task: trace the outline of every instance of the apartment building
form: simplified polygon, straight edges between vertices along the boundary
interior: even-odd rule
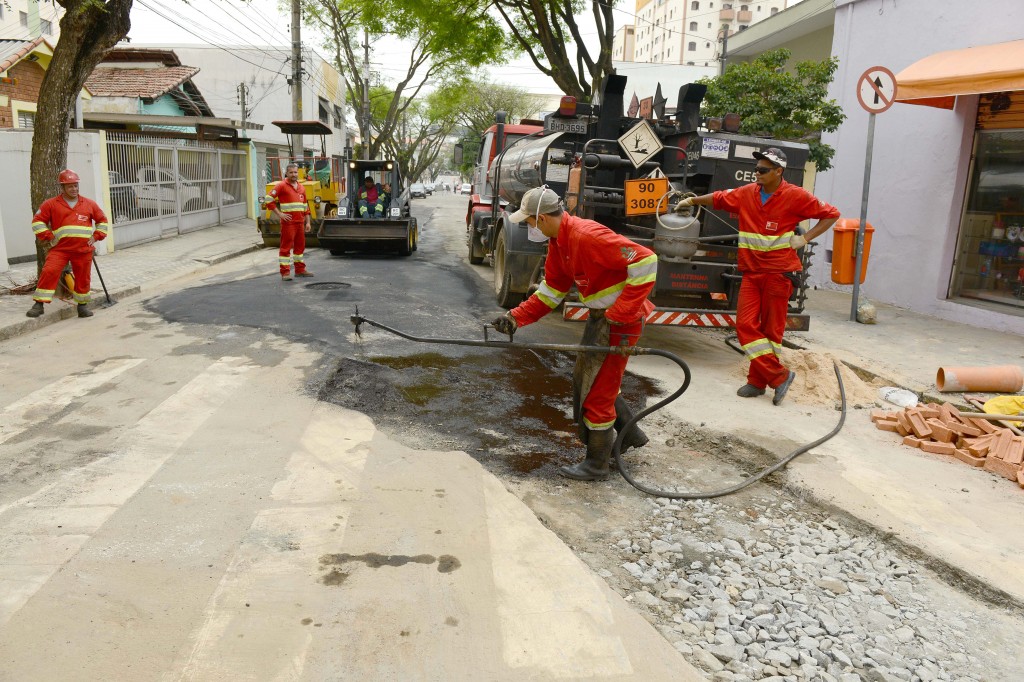
[[[795,0],[755,0],[743,3],[718,0],[636,0],[633,32],[621,28],[616,34],[613,45],[614,58],[629,61],[709,67],[717,64],[721,56],[723,38],[747,29],[751,25],[782,11]],[[633,52],[632,60],[628,55]]]
[[[59,22],[65,10],[55,2],[41,2],[37,0],[8,0],[0,3],[0,40],[31,40],[42,37],[52,45],[56,44],[59,34]]]

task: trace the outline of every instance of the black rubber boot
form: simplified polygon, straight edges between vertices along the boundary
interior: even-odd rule
[[[92,311],[88,309],[88,304],[77,304],[77,313],[78,317],[90,317],[94,315]]]
[[[609,473],[609,461],[616,434],[613,428],[599,431],[590,430],[587,439],[587,453],[584,461],[573,465],[560,467],[559,473],[563,476],[577,480],[591,481],[608,479]]]
[[[642,447],[648,443],[649,439],[643,431],[638,426],[634,426],[624,437],[621,447],[621,452],[625,452],[629,449]],[[633,418],[634,414],[629,406],[620,394],[616,399],[615,403],[616,417],[614,427],[617,432],[621,433],[622,428]]]
[[[33,318],[38,317],[43,315],[44,311],[44,306],[42,302],[36,301],[30,309],[30,310],[26,312],[26,316]]]

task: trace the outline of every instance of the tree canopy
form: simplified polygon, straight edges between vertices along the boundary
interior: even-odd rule
[[[536,67],[555,82],[565,94],[574,96],[581,101],[590,101],[599,94],[605,78],[612,70],[612,47],[615,33],[613,12],[614,0],[493,0],[493,5],[502,16],[517,44],[531,59]],[[597,45],[594,54],[586,48],[590,40],[586,40],[577,23],[576,17],[586,11],[588,7],[593,15],[597,32]]]
[[[792,54],[785,48],[763,53],[751,62],[731,64],[721,76],[701,80],[708,88],[702,107],[704,116],[722,116],[728,113],[738,113],[742,118],[740,131],[745,134],[804,142],[810,146],[810,157],[821,171],[829,169],[836,150],[820,141],[821,132],[834,132],[846,117],[838,103],[828,98],[828,88],[838,66],[838,59],[834,57],[821,61],[802,61],[795,64],[791,73],[784,69]]]
[[[429,3],[400,0],[303,0],[303,13],[307,23],[321,30],[326,35],[326,47],[334,56],[335,66],[346,76],[347,100],[356,112],[361,139],[370,141],[368,152],[372,158],[380,155],[382,147],[395,139],[397,127],[427,83],[435,86],[458,80],[470,70],[483,65],[501,63],[512,46],[499,21],[479,5],[453,0],[433,0]],[[376,43],[385,35],[407,41],[411,46],[405,70],[394,82],[384,83],[392,95],[382,116],[376,103],[372,105],[373,121],[369,129],[362,113],[363,89],[375,82],[372,73],[368,85],[364,67],[364,31],[369,35],[371,62],[375,59]]]

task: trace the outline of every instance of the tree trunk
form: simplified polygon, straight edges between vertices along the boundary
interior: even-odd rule
[[[69,132],[76,99],[88,76],[111,48],[127,34],[130,28],[129,14],[133,0],[58,0],[66,12],[60,21],[61,34],[40,87],[33,137],[30,170],[30,188],[32,207],[37,208],[45,200],[59,192],[57,174],[66,167]],[[37,247],[37,261],[40,272],[45,258],[45,252]],[[89,197],[101,201],[101,197]]]

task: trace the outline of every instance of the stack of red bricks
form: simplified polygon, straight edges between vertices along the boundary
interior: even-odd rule
[[[888,412],[877,409],[872,411],[871,418],[878,429],[897,433],[903,437],[903,444],[934,454],[952,456],[972,466],[981,467],[1017,483],[1024,489],[1024,437],[1016,435],[1012,429],[1000,427],[987,420],[964,417],[951,403],[923,404],[895,412]]]

